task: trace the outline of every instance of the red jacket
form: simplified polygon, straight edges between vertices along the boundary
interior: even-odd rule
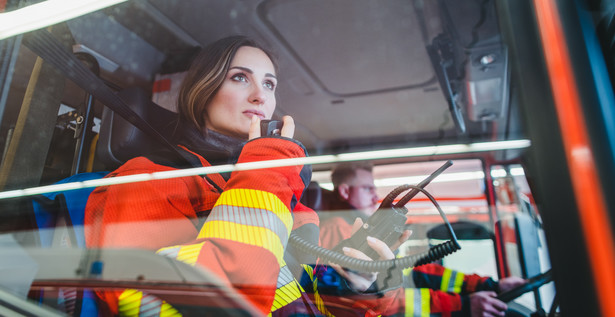
[[[88,247],[125,247],[157,250],[164,247],[168,254],[169,246],[191,243],[193,252],[179,259],[192,264],[197,263],[239,290],[253,304],[264,313],[269,313],[274,303],[279,276],[285,265],[283,257],[291,229],[307,224],[318,225],[318,219],[315,212],[297,203],[310,177],[309,167],[301,166],[284,167],[248,170],[234,172],[226,183],[218,173],[207,176],[225,191],[219,193],[214,186],[201,176],[194,176],[99,187],[91,194],[86,208],[85,223],[86,243]],[[285,138],[259,138],[246,143],[237,163],[242,163],[287,158],[300,158],[306,155],[304,147]],[[129,161],[107,177],[112,177],[172,170],[175,168],[156,164],[144,157],[138,157]],[[118,307],[113,303],[118,294],[107,294],[107,301],[111,303],[111,312],[118,313]],[[199,231],[199,216],[207,216],[207,220]],[[199,155],[202,165],[209,166],[208,162]]]

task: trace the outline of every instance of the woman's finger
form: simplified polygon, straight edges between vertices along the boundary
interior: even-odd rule
[[[249,136],[248,139],[251,140],[255,138],[257,138],[261,136],[260,122],[260,118],[257,116],[252,116],[251,121],[249,132]]]
[[[356,233],[361,227],[362,225],[363,227],[363,222],[361,218],[359,217],[357,217],[354,222],[351,230],[352,234]]]
[[[287,115],[282,117],[283,125],[281,131],[281,136],[289,138],[293,138],[295,129],[294,119],[290,116]]]
[[[366,260],[371,261],[373,260],[362,252],[356,249],[348,247],[343,247],[342,249],[345,255],[356,258],[362,260]]]
[[[388,260],[393,259],[395,258],[394,254],[386,243],[381,240],[375,238],[368,235],[367,240],[368,244],[380,257],[380,259]]]
[[[391,250],[395,250],[399,248],[404,242],[408,240],[412,233],[412,230],[405,230],[396,242],[396,243],[391,246]]]

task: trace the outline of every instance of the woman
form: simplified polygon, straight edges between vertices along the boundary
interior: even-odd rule
[[[269,312],[285,247],[293,225],[311,223],[312,228],[317,226],[315,214],[306,210],[294,223],[291,213],[310,177],[310,167],[296,166],[240,172],[229,175],[218,174],[161,180],[97,188],[90,196],[86,210],[86,242],[89,247],[133,247],[154,250],[176,244],[188,243],[198,237],[205,245],[194,260],[233,284],[258,286],[259,299],[266,298],[265,303],[257,302],[263,310]],[[291,117],[285,117],[280,137],[260,138],[259,120],[271,118],[276,106],[277,69],[269,52],[250,39],[237,36],[220,40],[206,47],[195,59],[183,83],[178,102],[179,121],[176,141],[185,155],[194,157],[203,165],[256,161],[283,158],[304,157],[306,153],[302,145],[293,140],[294,124]],[[178,162],[169,161],[168,156],[158,154],[154,156],[133,158],[110,175],[117,176],[173,170]],[[260,237],[257,242],[245,239],[235,232],[246,232]],[[263,201],[274,204],[273,208],[259,205]],[[241,213],[241,217],[229,218],[234,213]],[[209,215],[204,224],[199,220]],[[255,265],[254,258],[261,260]]]

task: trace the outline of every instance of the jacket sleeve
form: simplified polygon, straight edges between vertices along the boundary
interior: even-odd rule
[[[164,246],[192,241],[198,232],[197,212],[210,209],[218,195],[213,187],[198,176],[164,179],[105,186],[96,188],[89,196],[85,212],[84,228],[87,247],[109,247],[140,248],[154,250]],[[106,177],[117,177],[171,170],[175,168],[155,164],[142,156],[129,161]]]
[[[359,293],[351,289],[343,278],[331,267],[319,265],[317,266],[304,266],[307,273],[301,280],[301,285],[312,296],[320,311],[325,315],[344,316],[350,315],[373,316],[446,316],[459,317],[470,316],[470,308],[468,296],[426,288],[400,287],[381,293]]]
[[[193,260],[184,261],[197,263],[214,273],[245,295],[248,300],[265,314],[269,313],[273,302],[280,268],[284,265],[283,256],[293,224],[293,210],[311,177],[311,169],[307,166],[296,165],[281,167],[248,169],[251,162],[288,158],[298,158],[306,156],[304,147],[290,139],[280,138],[257,138],[248,142],[244,147],[238,161],[246,169],[233,173],[198,235],[199,243],[190,256]]]
[[[489,277],[485,277],[474,274],[466,274],[444,267],[441,265],[432,263],[413,268],[411,274],[416,287],[423,287],[446,292],[451,292],[461,294],[468,294],[479,291],[498,291],[498,283]]]

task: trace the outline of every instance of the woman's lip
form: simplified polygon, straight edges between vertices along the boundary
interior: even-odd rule
[[[255,115],[259,117],[260,119],[264,119],[265,117],[264,113],[260,111],[252,110],[251,110],[244,111],[244,114],[246,114],[250,117],[251,117]]]

